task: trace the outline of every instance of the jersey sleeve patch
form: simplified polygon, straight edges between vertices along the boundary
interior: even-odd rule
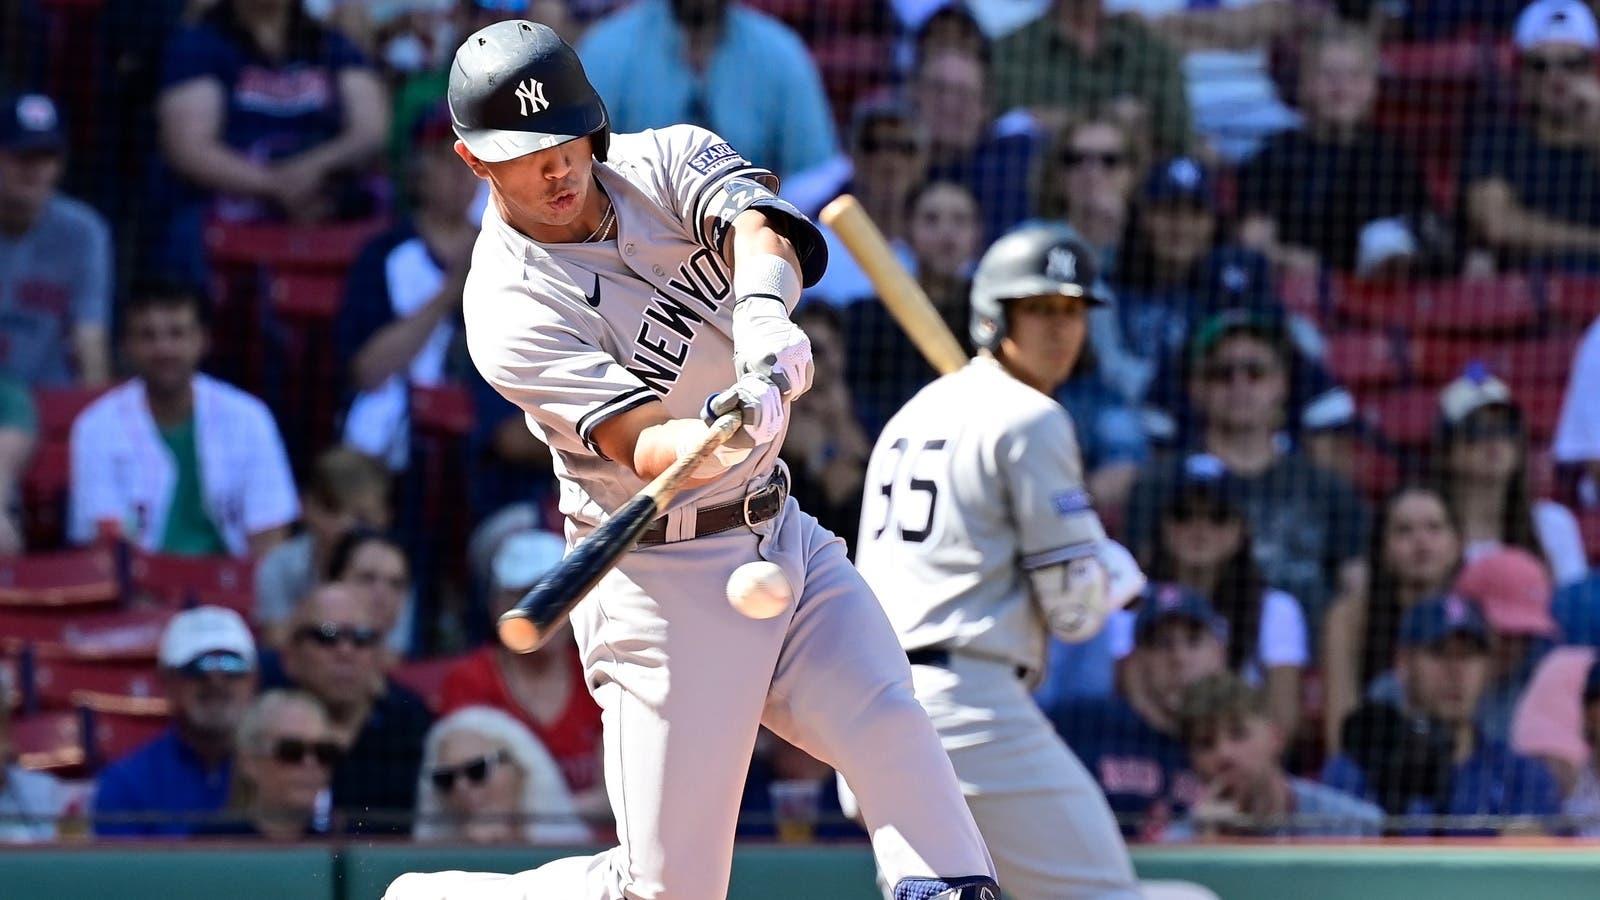
[[[707,147],[691,156],[688,161],[689,166],[702,175],[709,176],[721,170],[737,164],[748,164],[728,142],[720,142]]]
[[[1073,489],[1056,492],[1051,499],[1052,506],[1058,515],[1066,517],[1092,510],[1092,503],[1088,493],[1081,489]]]

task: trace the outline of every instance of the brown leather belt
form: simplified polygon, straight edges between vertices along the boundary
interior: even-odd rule
[[[749,493],[742,499],[699,509],[696,515],[694,536],[699,537],[718,533],[741,527],[749,527],[772,519],[781,511],[789,492],[788,475],[780,464],[765,485]],[[656,545],[667,543],[667,518],[663,516],[649,525],[637,542],[641,545]]]

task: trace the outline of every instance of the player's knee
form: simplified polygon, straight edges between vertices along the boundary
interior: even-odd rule
[[[993,879],[986,876],[971,876],[956,878],[904,878],[896,884],[893,891],[893,900],[1000,900],[999,886]]]

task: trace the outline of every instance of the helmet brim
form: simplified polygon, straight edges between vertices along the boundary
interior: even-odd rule
[[[466,129],[456,128],[456,134],[479,161],[494,163],[503,162],[586,137],[588,134],[572,135],[550,134],[492,129]]]
[[[1086,288],[1078,284],[1059,281],[1043,275],[1037,275],[1012,280],[1007,284],[1005,293],[999,300],[1013,300],[1027,297],[1060,295],[1061,296],[1080,297],[1092,305],[1105,305],[1109,299],[1097,288]]]

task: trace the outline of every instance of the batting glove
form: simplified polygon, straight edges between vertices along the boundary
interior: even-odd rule
[[[783,394],[771,378],[760,374],[748,374],[743,376],[731,387],[708,398],[701,416],[709,424],[722,415],[739,410],[744,426],[736,437],[729,442],[730,446],[758,446],[771,442],[782,432],[785,422]]]
[[[732,315],[732,331],[735,373],[740,377],[752,374],[765,376],[784,385],[783,396],[792,401],[809,390],[813,379],[812,345],[802,330],[789,319],[783,303],[771,297],[754,296],[738,300]]]

